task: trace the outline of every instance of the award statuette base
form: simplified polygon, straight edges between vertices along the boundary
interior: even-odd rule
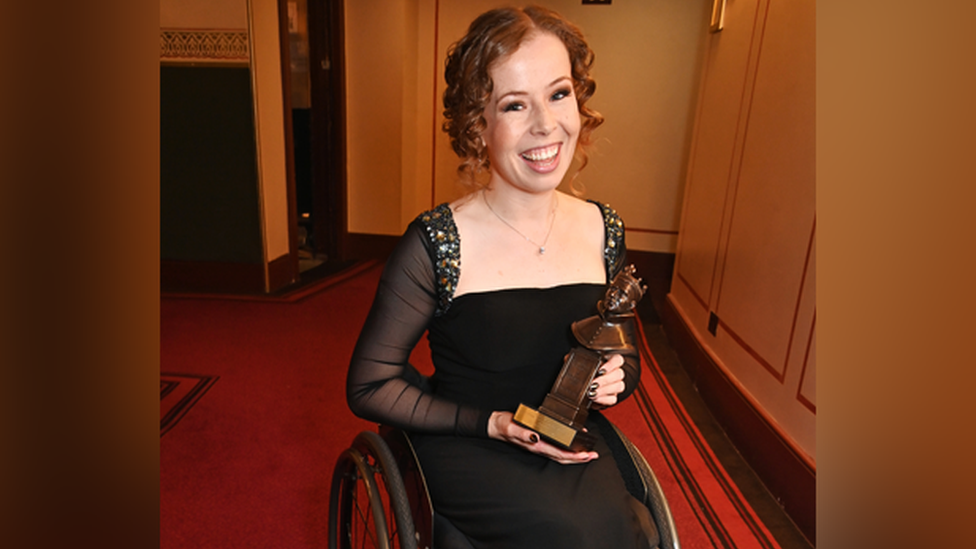
[[[591,450],[595,441],[594,437],[582,429],[588,415],[589,399],[586,393],[602,362],[602,354],[582,347],[576,347],[570,353],[552,389],[538,410],[521,404],[513,417],[515,422],[538,433],[546,441],[559,447],[575,451],[586,451]]]

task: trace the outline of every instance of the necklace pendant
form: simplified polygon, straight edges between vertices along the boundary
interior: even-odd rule
[[[545,253],[545,248],[544,246],[540,246],[539,250],[539,254],[541,255]]]

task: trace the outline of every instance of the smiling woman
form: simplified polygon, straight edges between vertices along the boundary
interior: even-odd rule
[[[622,220],[610,206],[557,191],[573,161],[603,117],[585,106],[596,87],[588,73],[594,57],[580,29],[556,13],[542,8],[492,10],[476,18],[463,38],[450,48],[446,68],[445,127],[460,161],[458,171],[471,190],[464,197],[419,215],[411,224],[388,261],[350,365],[346,388],[350,407],[359,416],[410,431],[427,480],[434,508],[477,547],[646,547],[655,535],[647,509],[629,495],[605,441],[590,427],[596,441],[592,450],[572,451],[547,443],[536,433],[513,422],[513,411],[522,403],[535,406],[542,402],[575,342],[569,327],[574,321],[595,315],[607,283],[623,268],[626,252]],[[608,354],[589,391],[592,408],[609,408],[631,395],[639,380],[639,357]],[[436,372],[427,381],[408,364],[411,351],[426,331]]]
[[[511,185],[528,190],[555,188],[567,172],[580,130],[580,118],[571,84],[569,59],[566,49],[558,38],[550,34],[534,33],[517,51],[492,67],[490,72],[494,90],[483,114],[486,124],[482,137],[489,155],[489,165],[492,169],[488,189],[495,190],[500,185]]]
[[[564,98],[567,92],[575,96],[573,106],[578,112],[580,122],[577,135],[581,147],[577,152],[583,160],[580,170],[586,163],[585,147],[589,145],[592,132],[604,121],[602,116],[585,105],[592,96],[596,86],[590,75],[594,54],[581,34],[562,24],[560,20],[540,17],[533,28],[505,24],[514,14],[501,10],[484,13],[479,19],[495,18],[497,22],[483,21],[484,32],[492,34],[486,37],[468,35],[452,46],[448,54],[448,62],[445,72],[447,87],[444,93],[444,129],[451,139],[451,146],[461,159],[458,171],[467,185],[476,185],[475,176],[491,167],[485,141],[480,139],[487,123],[487,117],[492,111],[487,108],[490,100],[497,101],[509,93],[528,92],[524,90],[499,91],[505,83],[497,79],[506,76],[490,73],[502,69],[497,62],[500,58],[512,56],[532,38],[541,38],[552,46],[552,39],[558,40],[560,46],[547,53],[553,61],[560,63],[560,70],[546,71],[557,80],[539,79],[541,83],[555,86],[561,83],[570,89],[558,91]],[[524,63],[540,60],[524,53],[519,58]],[[514,59],[509,59],[505,66],[511,66]],[[518,110],[522,105],[512,105]],[[517,82],[506,82],[511,86]]]

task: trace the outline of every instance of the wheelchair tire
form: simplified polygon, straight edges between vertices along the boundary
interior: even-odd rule
[[[660,537],[660,549],[680,549],[680,545],[675,524],[668,504],[662,489],[652,469],[637,447],[614,425],[613,428],[618,434],[640,475],[645,487],[645,504],[651,512],[657,526]]]
[[[352,447],[368,457],[375,475],[374,479],[377,483],[381,493],[385,495],[384,503],[385,515],[391,547],[397,547],[401,549],[417,549],[417,536],[410,505],[397,461],[387,443],[377,432],[363,431],[354,440]],[[392,514],[393,520],[389,519]]]
[[[337,460],[333,475],[330,495],[329,518],[329,549],[351,549],[361,547],[373,547],[379,549],[391,549],[391,545],[381,495],[374,477],[375,471],[364,455],[354,447],[344,450]]]
[[[433,541],[434,527],[434,515],[427,484],[412,442],[408,434],[401,430],[385,425],[380,425],[379,433],[396,459],[398,468],[403,484],[410,510],[418,549],[431,549],[434,545]]]

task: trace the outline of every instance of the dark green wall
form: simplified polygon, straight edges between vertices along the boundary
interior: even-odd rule
[[[255,129],[250,76],[248,67],[189,67],[163,66],[160,77],[160,244],[162,260],[232,263],[263,263],[256,157]]]

